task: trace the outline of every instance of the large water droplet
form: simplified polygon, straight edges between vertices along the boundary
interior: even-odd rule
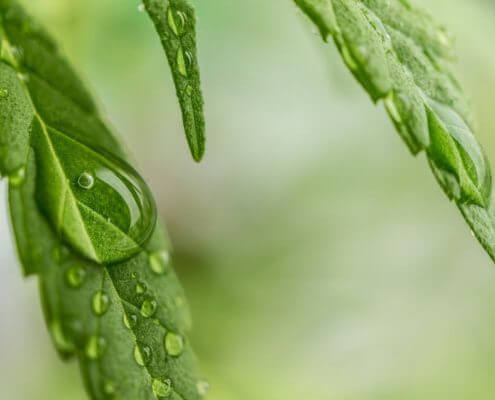
[[[79,266],[72,266],[67,270],[66,275],[66,281],[69,286],[73,288],[77,288],[81,287],[83,283],[86,276],[86,270],[83,268]]]
[[[149,258],[149,262],[150,268],[155,274],[160,275],[164,274],[168,270],[169,266],[170,259],[170,255],[168,251],[164,250],[164,251],[157,252],[150,254]]]
[[[152,356],[152,351],[150,347],[146,346],[140,348],[137,344],[134,349],[134,356],[135,360],[138,365],[143,366],[148,365],[151,360]]]
[[[63,239],[88,258],[100,264],[111,264],[128,259],[140,251],[142,246],[150,237],[154,229],[156,221],[156,210],[154,201],[149,189],[137,172],[123,160],[100,148],[94,148],[50,129],[44,131],[38,125],[33,128],[35,146],[51,144],[57,154],[70,154],[72,157],[59,157],[58,175],[53,172],[53,159],[41,155],[38,159],[40,165],[36,190],[36,198],[40,207],[53,226],[55,231],[60,232]],[[60,196],[54,198],[45,188],[52,187],[54,180],[62,186]],[[63,195],[63,185],[67,185],[65,195]]]
[[[92,301],[92,309],[94,313],[98,316],[100,316],[104,314],[108,310],[110,301],[108,295],[102,291],[99,291],[94,294]]]
[[[9,184],[14,187],[18,187],[22,186],[25,181],[26,176],[26,172],[25,167],[21,167],[9,175]]]
[[[179,356],[183,351],[184,349],[184,342],[183,337],[177,334],[172,332],[168,332],[165,337],[165,349],[168,354],[175,357]]]
[[[152,317],[155,313],[157,308],[157,304],[156,300],[152,299],[146,299],[142,304],[141,309],[141,313],[143,317],[148,318]]]
[[[172,383],[170,379],[166,379],[162,380],[158,379],[153,379],[152,385],[152,389],[154,394],[157,398],[164,398],[170,396],[172,392]]]
[[[85,351],[86,356],[91,360],[96,360],[100,358],[104,353],[106,346],[106,342],[104,338],[100,336],[92,335],[88,340],[86,344]]]
[[[183,12],[174,10],[172,7],[169,7],[167,14],[167,21],[170,28],[176,36],[181,35],[184,31],[186,23],[187,17]]]
[[[187,63],[182,47],[179,47],[177,51],[176,61],[177,65],[177,70],[178,68],[179,73],[185,77],[187,77],[187,66],[186,61]]]
[[[210,388],[210,386],[208,382],[204,380],[199,380],[196,385],[197,391],[200,396],[205,396],[208,392]]]

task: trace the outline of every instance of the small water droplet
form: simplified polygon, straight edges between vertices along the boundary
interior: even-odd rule
[[[208,382],[204,380],[199,380],[196,385],[197,391],[200,396],[205,396],[208,392],[210,388],[210,386]]]
[[[174,357],[178,356],[183,352],[184,348],[184,342],[183,337],[178,334],[172,332],[168,332],[165,336],[165,340],[164,343],[166,352],[170,355]]]
[[[187,96],[191,96],[193,92],[193,87],[191,85],[187,85],[185,89],[186,94]]]
[[[63,331],[60,321],[54,320],[50,325],[50,329],[52,337],[54,341],[55,345],[59,351],[70,353],[74,351],[74,346],[72,342],[68,339]]]
[[[341,53],[344,60],[344,61],[349,68],[354,71],[358,70],[358,65],[354,57],[346,46],[345,45],[341,47]]]
[[[176,61],[177,65],[177,68],[179,72],[182,76],[187,77],[187,68],[184,53],[182,47],[179,47],[177,51]]]
[[[148,365],[151,360],[152,356],[152,351],[150,347],[146,346],[140,348],[137,344],[134,349],[134,356],[135,360],[138,365],[143,367],[146,365]]]
[[[22,186],[25,181],[26,176],[26,172],[25,167],[20,167],[22,168],[19,168],[11,174],[9,176],[9,184],[14,187],[18,187]]]
[[[103,391],[105,395],[109,396],[113,396],[116,392],[116,387],[113,381],[106,380],[103,386]]]
[[[100,358],[104,353],[106,346],[106,342],[104,338],[100,336],[92,335],[88,340],[86,344],[85,351],[86,356],[91,360],[96,360]]]
[[[144,3],[139,3],[141,4],[138,4],[137,8],[138,12],[143,12],[145,11],[145,7]]]
[[[134,314],[130,314],[128,317],[127,314],[124,314],[123,320],[125,325],[128,329],[131,329],[135,327],[137,323],[137,316]]]
[[[92,301],[92,309],[95,314],[95,315],[100,316],[106,313],[107,309],[108,311],[110,301],[108,295],[106,294],[102,291],[99,291],[94,294]]]
[[[95,179],[94,181],[94,177],[91,173],[87,172],[83,172],[78,178],[77,182],[79,187],[83,189],[87,190],[91,189],[94,185]]]
[[[393,91],[391,91],[384,101],[385,106],[388,113],[395,123],[401,126],[403,122],[399,111],[396,105],[395,99],[395,95]]]
[[[152,384],[152,388],[154,395],[158,398],[164,398],[170,396],[172,392],[172,383],[170,379],[166,379],[162,380],[154,378]]]
[[[170,255],[168,251],[164,250],[164,251],[157,252],[150,254],[149,259],[149,264],[151,269],[155,274],[160,275],[164,274],[167,270],[169,266],[170,259]]]
[[[170,6],[167,12],[167,21],[169,26],[173,33],[177,36],[181,35],[184,31],[185,26],[187,18],[186,14],[180,11],[176,11]]]
[[[8,97],[9,95],[9,91],[7,89],[1,88],[0,89],[0,99],[4,99]]]
[[[65,277],[66,277],[66,281],[69,286],[73,288],[77,288],[81,287],[83,283],[86,276],[86,270],[83,268],[79,266],[71,266],[67,271]]]
[[[139,294],[143,294],[147,291],[147,287],[145,283],[141,281],[138,281],[136,284],[136,293]]]
[[[157,308],[157,304],[156,300],[152,299],[146,299],[142,304],[141,309],[141,313],[143,317],[148,318],[152,317],[155,313]]]

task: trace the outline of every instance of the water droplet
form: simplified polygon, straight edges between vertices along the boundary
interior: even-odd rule
[[[113,396],[116,392],[116,387],[113,381],[106,380],[103,386],[103,391],[105,395],[109,396]]]
[[[391,91],[384,101],[385,106],[388,113],[395,123],[401,126],[403,122],[399,111],[396,105],[395,99],[395,95],[393,91]]]
[[[22,168],[19,168],[11,174],[9,176],[9,184],[14,187],[18,187],[22,186],[25,181],[26,176],[26,172],[25,167],[20,167]]]
[[[78,178],[77,182],[79,187],[83,189],[87,190],[91,189],[94,185],[94,178],[92,174],[88,172],[83,172]]]
[[[69,353],[73,352],[75,349],[74,344],[68,339],[63,331],[60,321],[54,320],[50,325],[50,329],[52,337],[54,341],[55,345],[59,351]]]
[[[196,385],[197,391],[200,396],[205,396],[208,392],[210,388],[210,386],[208,382],[204,380],[199,380]]]
[[[84,256],[100,264],[111,264],[125,260],[141,251],[143,244],[150,238],[156,223],[156,207],[150,191],[140,176],[129,164],[101,148],[92,148],[90,144],[81,143],[80,152],[66,159],[61,159],[61,167],[65,174],[69,183],[70,191],[68,195],[74,198],[75,202],[66,202],[65,211],[66,217],[61,220],[59,214],[53,210],[62,209],[64,198],[53,200],[60,202],[57,207],[51,206],[42,198],[43,194],[37,197],[40,206],[56,231],[60,232],[63,239]],[[52,142],[55,151],[65,153],[74,147],[73,140],[62,135]],[[39,179],[42,183],[53,180],[50,169],[40,169]],[[80,232],[84,229],[89,233],[86,241],[80,241]],[[56,135],[49,130],[48,135]]]
[[[0,88],[0,99],[4,99],[8,97],[9,95],[9,91],[6,89]]]
[[[147,287],[145,283],[141,281],[138,281],[136,284],[136,293],[139,294],[143,294],[147,291]]]
[[[154,378],[152,384],[152,388],[154,395],[158,398],[162,398],[170,396],[172,392],[172,383],[170,379],[166,379],[162,380]]]
[[[176,61],[177,65],[177,70],[178,68],[179,73],[185,77],[187,77],[187,68],[184,53],[182,47],[179,47],[177,51]]]
[[[183,352],[184,348],[184,342],[183,337],[177,334],[172,332],[168,332],[165,336],[165,344],[164,342],[166,352],[170,355],[176,357],[180,355]]]
[[[160,275],[164,274],[167,270],[169,266],[170,259],[170,255],[168,251],[164,250],[164,251],[157,252],[150,254],[149,259],[149,264],[152,271],[156,274]]]
[[[135,327],[137,323],[137,316],[133,314],[130,314],[128,317],[127,314],[124,314],[123,320],[125,325],[128,329],[131,329]]]
[[[185,89],[186,94],[187,96],[191,96],[193,92],[193,87],[191,85],[187,85]]]
[[[145,7],[144,3],[139,3],[141,4],[138,4],[137,8],[138,12],[143,12],[145,11]]]
[[[91,360],[96,360],[100,358],[103,354],[105,350],[106,346],[106,342],[104,338],[100,336],[92,335],[88,340],[86,344],[85,351],[86,356]]]
[[[146,299],[142,304],[141,309],[141,313],[143,317],[148,318],[152,317],[155,313],[157,308],[157,304],[156,300],[152,299]]]
[[[73,288],[80,288],[83,283],[86,276],[86,270],[83,268],[79,266],[71,266],[67,271],[65,277],[66,277],[66,281],[69,286]]]
[[[110,301],[108,295],[101,291],[99,291],[94,294],[92,301],[92,309],[94,313],[98,316],[100,316],[104,314],[108,310]]]
[[[138,365],[144,367],[142,366],[148,365],[151,360],[152,356],[152,351],[150,347],[146,346],[140,348],[137,344],[134,349],[134,356],[135,360]]]
[[[167,18],[168,24],[170,28],[176,36],[177,36],[181,35],[184,31],[185,26],[187,18],[185,14],[183,12],[174,10],[171,6],[168,10],[167,13]]]
[[[345,45],[341,47],[341,53],[344,61],[349,68],[353,71],[359,70],[358,69],[358,65],[352,54],[350,52],[348,48]]]

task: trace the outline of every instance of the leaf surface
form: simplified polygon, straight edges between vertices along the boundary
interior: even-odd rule
[[[474,135],[474,125],[467,99],[448,67],[453,57],[449,35],[431,17],[411,4],[409,0],[295,0],[296,4],[317,26],[324,40],[332,37],[346,65],[375,102],[382,100],[397,130],[414,155],[424,150],[437,181],[448,196],[455,201],[475,235],[493,260],[495,260],[495,217],[492,192],[491,169],[482,149]]]
[[[0,0],[1,29],[0,94],[0,172],[9,176],[9,207],[19,255],[26,275],[38,275],[45,319],[55,346],[63,358],[78,357],[86,387],[92,399],[144,400],[162,398],[194,400],[202,397],[198,387],[203,387],[199,379],[192,350],[186,335],[190,325],[190,317],[183,291],[171,266],[168,240],[160,227],[153,224],[148,239],[140,243],[133,241],[133,233],[124,231],[129,221],[135,219],[135,205],[140,202],[122,201],[124,193],[137,195],[135,184],[146,190],[141,178],[127,163],[122,147],[106,127],[89,95],[48,35],[12,0]],[[91,188],[81,177],[80,171],[91,171],[94,175]],[[130,241],[134,249],[123,257],[111,248],[124,248]],[[116,219],[107,221],[107,214]],[[105,187],[102,182],[112,182]]]

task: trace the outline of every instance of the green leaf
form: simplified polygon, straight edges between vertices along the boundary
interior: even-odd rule
[[[9,206],[18,252],[26,275],[38,275],[45,319],[54,343],[61,357],[78,357],[87,390],[93,400],[107,399],[142,400],[161,398],[192,400],[201,398],[203,384],[199,379],[192,350],[186,335],[190,325],[190,317],[183,291],[171,266],[169,244],[161,228],[147,222],[138,222],[140,195],[153,206],[151,195],[137,173],[127,163],[120,145],[106,127],[87,92],[48,35],[12,0],[0,0],[0,35],[1,43],[0,78],[0,171],[9,177]],[[143,226],[147,226],[146,239],[134,240],[142,231]]]
[[[385,107],[395,126],[413,154],[425,151],[430,165],[440,185],[451,199],[455,201],[473,232],[493,260],[495,260],[495,215],[492,203],[492,187],[490,166],[474,134],[473,123],[466,97],[449,69],[449,63],[453,56],[449,36],[430,16],[414,7],[408,0],[294,0],[297,4],[317,26],[324,40],[331,36],[347,66],[375,102],[383,100]]]
[[[194,8],[185,0],[143,0],[143,4],[157,31],[169,62],[183,118],[183,122],[187,140],[194,160],[200,161],[203,156],[205,148],[205,124],[203,108],[203,96],[201,91],[199,66],[197,57],[196,34],[196,18]]]

